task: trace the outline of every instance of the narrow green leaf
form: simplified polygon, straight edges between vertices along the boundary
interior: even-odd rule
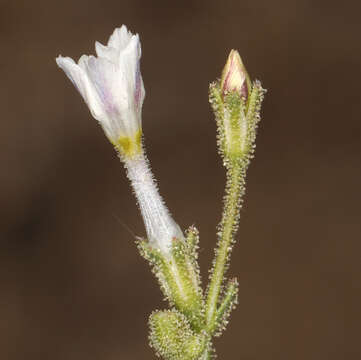
[[[231,312],[235,307],[238,303],[238,284],[237,279],[231,279],[228,283],[224,292],[223,298],[216,312],[215,328],[214,331],[216,336],[220,336],[227,326],[229,317]]]

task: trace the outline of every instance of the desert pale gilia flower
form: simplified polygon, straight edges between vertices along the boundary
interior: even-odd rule
[[[80,57],[78,64],[68,57],[57,56],[56,62],[76,87],[88,106],[92,115],[101,125],[107,137],[117,150],[125,166],[139,205],[145,225],[149,242],[153,246],[165,254],[168,253],[174,238],[183,239],[183,234],[179,227],[174,221],[159,194],[142,146],[142,133],[141,114],[145,92],[140,69],[141,46],[138,34],[134,35],[124,25],[115,29],[106,46],[96,42],[95,46],[97,57],[84,55]]]
[[[78,90],[87,104],[94,118],[99,121],[109,139],[116,147],[122,156],[130,157],[139,154],[141,150],[141,136],[142,132],[141,121],[141,113],[145,92],[140,70],[141,47],[138,34],[134,36],[124,25],[120,28],[115,29],[106,46],[96,42],[95,46],[97,57],[85,55],[81,56],[77,64],[72,58],[59,56],[56,60],[58,65],[66,74]]]

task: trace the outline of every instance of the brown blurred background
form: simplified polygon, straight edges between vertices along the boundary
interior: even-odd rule
[[[147,95],[143,111],[143,120],[147,149],[161,191],[176,220],[184,228],[195,223],[201,234],[200,260],[205,280],[212,257],[224,183],[224,172],[216,149],[214,120],[207,99],[208,84],[219,76],[231,48],[239,50],[252,77],[258,77],[269,91],[265,100],[255,159],[249,170],[246,203],[242,212],[240,230],[229,275],[238,277],[240,284],[240,304],[232,316],[228,331],[215,343],[220,359],[332,360],[361,358],[360,171],[360,4],[355,1],[334,2],[317,0],[198,1],[82,0],[72,1],[0,0],[1,63],[0,68],[1,121],[0,140],[1,151],[0,360],[89,360],[154,359],[155,355],[147,344],[147,317],[153,309],[166,307],[148,266],[137,253],[132,234],[144,235],[144,228],[123,170],[112,148],[71,83],[56,66],[54,59],[59,53],[76,58],[82,54],[94,53],[94,40],[106,42],[113,29],[123,23],[140,34],[143,48],[142,69]]]

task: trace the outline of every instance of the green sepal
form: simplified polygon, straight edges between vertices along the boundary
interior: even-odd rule
[[[172,279],[173,283],[175,278],[177,282],[174,287],[176,298],[175,305],[189,320],[191,324],[196,331],[200,331],[203,327],[204,310],[204,304],[202,290],[200,286],[200,280],[198,266],[192,257],[191,249],[187,246],[187,243],[181,240],[175,239],[172,246],[172,258],[168,263],[174,275]]]
[[[248,126],[247,134],[248,158],[252,157],[254,151],[255,145],[257,127],[260,120],[260,116],[261,106],[266,90],[262,88],[261,84],[257,79],[253,84],[251,93],[248,100],[247,113],[246,115],[247,119],[247,128]]]
[[[223,123],[225,136],[224,143],[224,155],[228,162],[232,163],[243,157],[247,151],[247,136],[248,132],[247,119],[245,113],[245,102],[239,95],[237,92],[232,92],[224,96],[225,109],[224,112]]]
[[[238,91],[230,92],[224,95],[221,90],[219,81],[211,84],[209,94],[210,102],[214,111],[217,124],[217,128],[218,132],[217,137],[217,143],[226,167],[236,159],[239,159],[245,151],[247,131],[247,120],[245,115],[246,105],[244,99],[239,96]]]
[[[192,260],[196,263],[197,263],[198,256],[199,242],[199,233],[195,226],[190,226],[186,231],[186,245],[187,243],[188,252]]]
[[[215,114],[217,125],[221,125],[218,123],[222,120],[224,108],[224,104],[222,96],[222,94],[220,86],[220,82],[219,80],[210,84],[209,91],[209,101],[213,110]]]
[[[199,332],[204,326],[204,303],[202,291],[200,284],[199,272],[194,259],[192,259],[194,248],[193,251],[185,240],[174,239],[169,254],[164,254],[157,249],[153,248],[146,241],[139,241],[138,247],[143,257],[147,259],[152,265],[154,273],[158,279],[162,290],[169,303],[185,315],[191,323],[193,329]]]
[[[220,86],[220,82],[219,80],[210,84],[209,91],[209,101],[214,112],[217,126],[217,144],[220,153],[223,159],[225,155],[225,128],[223,122],[225,109],[221,90]]]
[[[193,282],[195,287],[196,287],[199,294],[203,302],[203,294],[201,280],[200,271],[198,261],[199,237],[199,232],[195,226],[190,226],[185,232],[185,247],[187,254],[186,258],[188,262],[188,266],[192,275]]]
[[[199,358],[207,345],[207,338],[202,334],[196,334],[191,328],[190,324],[185,316],[176,310],[168,310],[164,311],[157,311],[152,313],[149,320],[150,330],[150,344],[156,351],[158,356],[162,356],[165,360],[195,360]]]
[[[260,119],[260,109],[265,91],[261,86],[260,81],[255,81],[250,88],[249,95],[246,101],[241,97],[237,91],[233,91],[223,95],[218,81],[211,84],[209,94],[210,102],[215,114],[218,132],[217,141],[219,149],[224,161],[224,165],[228,168],[231,167],[234,162],[241,161],[248,165],[249,159],[252,156],[255,142],[257,125]]]
[[[228,323],[228,321],[231,311],[235,308],[238,303],[238,291],[239,291],[237,279],[233,278],[235,279],[230,280],[227,285],[222,299],[217,309],[216,314],[214,332],[214,336],[220,336],[225,329]]]

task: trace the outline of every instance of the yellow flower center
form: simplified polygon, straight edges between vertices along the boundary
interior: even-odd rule
[[[129,158],[131,158],[135,156],[140,154],[142,151],[142,131],[140,128],[135,135],[134,137],[124,136],[120,136],[113,144],[122,156]]]

